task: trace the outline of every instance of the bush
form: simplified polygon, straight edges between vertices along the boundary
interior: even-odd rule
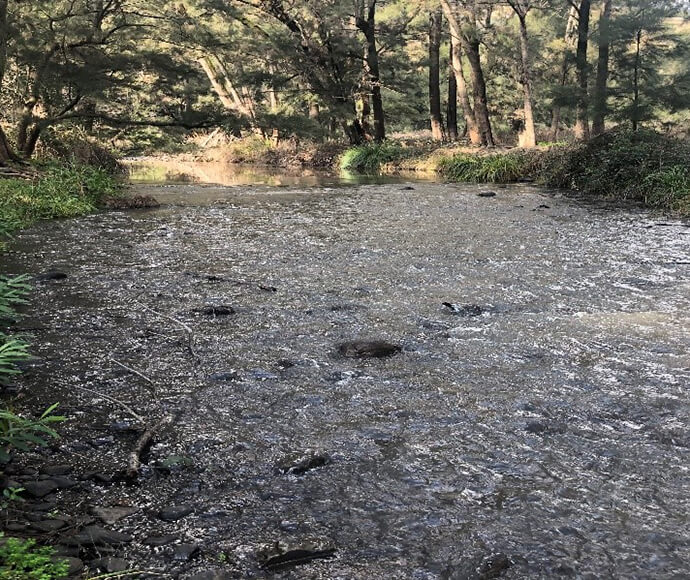
[[[35,541],[31,539],[25,540],[14,538],[0,538],[0,580],[54,580],[67,577],[69,566],[65,560],[56,559],[54,551],[51,547],[37,547]]]
[[[555,148],[543,155],[539,171],[540,180],[546,185],[577,190],[590,195],[628,199],[642,202],[649,206],[684,211],[690,210],[690,177],[687,170],[690,165],[690,145],[686,142],[646,130],[634,132],[627,130],[616,130],[600,136],[584,144]]]
[[[59,126],[50,128],[43,132],[37,153],[37,159],[47,159],[73,165],[85,165],[99,168],[113,174],[122,173],[123,169],[114,154],[98,142],[83,129],[75,126]]]
[[[392,142],[384,142],[375,144],[368,144],[351,148],[345,151],[341,158],[340,167],[344,170],[355,171],[361,173],[377,173],[385,164],[399,161],[405,158],[407,154],[406,150],[399,144]]]

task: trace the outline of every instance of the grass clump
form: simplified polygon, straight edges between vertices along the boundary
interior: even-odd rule
[[[406,154],[405,148],[394,142],[384,142],[382,143],[374,143],[353,147],[345,151],[340,160],[340,169],[348,171],[353,171],[366,174],[379,172],[383,166],[387,164],[399,161],[405,158]]]
[[[461,153],[439,160],[438,171],[445,179],[455,182],[500,183],[508,183],[531,177],[533,161],[527,154],[519,153],[511,153],[487,155],[477,155]]]
[[[640,202],[647,206],[690,215],[690,146],[687,142],[646,130],[634,132],[629,130],[615,130],[600,136],[587,143],[552,149],[544,154],[540,163],[539,173],[540,181],[549,186],[576,190],[592,196],[622,199]]]
[[[102,169],[84,165],[62,166],[48,166],[35,180],[10,179],[0,180],[0,234],[7,234],[40,220],[64,217],[74,217],[90,213],[97,209],[104,198],[121,196],[121,183],[116,177]]]

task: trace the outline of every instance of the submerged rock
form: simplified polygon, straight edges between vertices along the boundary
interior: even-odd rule
[[[223,316],[227,316],[235,314],[235,310],[231,307],[222,305],[216,306],[211,305],[200,308],[194,309],[193,312],[204,316],[210,316],[214,317]]]
[[[37,498],[41,498],[61,488],[57,481],[50,479],[47,480],[26,482],[22,486],[29,495]]]
[[[487,198],[494,197],[498,194],[497,193],[493,191],[482,191],[477,194],[478,197]]]
[[[154,547],[158,547],[170,544],[177,540],[177,536],[173,535],[166,535],[164,536],[151,536],[147,538],[143,541],[143,544]]]
[[[285,474],[302,475],[312,470],[322,467],[331,463],[331,459],[327,454],[319,452],[313,452],[298,458],[289,458],[282,461],[278,466],[279,471]]]
[[[43,273],[36,275],[34,279],[38,282],[42,282],[64,280],[69,276],[67,274],[61,271],[54,270],[50,270]]]
[[[112,507],[93,507],[92,513],[103,521],[108,524],[113,524],[122,519],[137,512],[137,508],[125,506],[116,506]]]
[[[132,542],[133,538],[126,534],[105,529],[94,525],[85,527],[79,534],[63,538],[61,543],[68,545],[77,545],[100,546],[115,545]]]
[[[259,552],[258,556],[263,568],[270,571],[279,571],[288,568],[308,563],[318,559],[327,559],[333,557],[336,552],[336,548],[331,544],[327,542],[313,541],[308,541],[298,544],[292,545],[278,542],[274,545]]]
[[[383,358],[395,355],[403,350],[400,346],[380,340],[356,340],[338,344],[338,350],[339,354],[347,358]]]
[[[112,573],[122,572],[127,570],[131,567],[128,562],[120,558],[112,557],[104,557],[90,562],[90,567],[91,567],[99,572]]]
[[[115,210],[134,209],[156,208],[160,207],[160,203],[151,195],[132,195],[134,196],[120,197],[109,197],[104,199],[103,203],[106,208]]]
[[[164,509],[159,512],[159,518],[165,521],[175,521],[183,518],[192,513],[195,509],[191,506],[171,506]]]
[[[451,302],[442,302],[443,306],[447,308],[452,314],[463,317],[473,317],[482,315],[484,311],[481,307],[475,304],[466,304],[466,305],[450,303]]]
[[[179,561],[185,562],[190,560],[194,558],[200,554],[200,548],[198,544],[181,544],[173,546],[172,556],[174,560]]]

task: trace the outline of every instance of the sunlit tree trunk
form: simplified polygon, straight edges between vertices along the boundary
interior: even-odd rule
[[[469,97],[466,80],[464,74],[462,63],[462,46],[460,40],[461,31],[457,17],[449,1],[450,0],[442,0],[442,6],[444,14],[449,24],[451,36],[451,51],[453,56],[451,60],[457,84],[457,94],[461,105],[466,126],[466,131],[472,145],[481,145],[481,139]]]
[[[594,99],[594,107],[592,133],[595,136],[602,134],[605,130],[605,121],[607,110],[607,89],[609,70],[610,28],[610,21],[612,6],[612,0],[603,0],[601,6],[601,10],[599,22],[599,38],[597,72]]]
[[[520,33],[521,77],[523,87],[524,107],[524,127],[519,136],[519,145],[522,147],[532,148],[536,146],[536,135],[534,122],[533,109],[532,90],[528,32],[526,18],[531,7],[530,0],[508,0],[508,2],[518,17]]]
[[[633,131],[637,132],[639,128],[640,114],[640,95],[639,84],[641,60],[641,50],[642,30],[638,28],[635,39],[635,55],[633,77],[633,96],[632,119],[632,127]]]
[[[462,36],[461,40],[470,65],[473,88],[473,95],[476,124],[480,134],[481,145],[491,147],[495,146],[488,107],[488,102],[486,90],[486,85],[480,58],[480,41],[475,37],[466,37]]]
[[[559,85],[562,90],[567,83],[572,52],[575,47],[575,33],[577,22],[578,5],[572,5],[570,8],[564,37],[565,51],[561,65],[559,79]],[[550,137],[552,141],[557,141],[559,137],[561,120],[561,103],[554,103],[551,113],[551,126]]]
[[[443,141],[443,128],[441,110],[440,77],[440,54],[442,15],[441,10],[434,10],[430,16],[429,39],[429,87],[430,117],[432,134],[432,138],[437,141]]]
[[[588,97],[588,68],[587,53],[591,4],[590,0],[581,0],[578,11],[578,39],[576,56],[577,82],[576,121],[574,129],[576,139],[580,141],[584,141],[588,140],[590,135],[589,126]]]

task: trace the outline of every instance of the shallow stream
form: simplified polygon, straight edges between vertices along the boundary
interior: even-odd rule
[[[22,321],[38,357],[23,380],[35,407],[59,400],[70,420],[45,462],[73,464],[77,472],[111,474],[124,468],[139,427],[117,399],[153,424],[169,414],[174,420],[155,439],[137,485],[90,481],[56,496],[59,509],[88,512],[95,506],[128,505],[138,511],[110,526],[135,538],[116,553],[134,566],[189,578],[200,571],[221,570],[230,578],[389,579],[536,578],[685,578],[690,560],[689,506],[690,228],[681,222],[580,202],[529,186],[493,187],[431,183],[230,187],[176,184],[136,186],[161,201],[161,209],[110,213],[43,224],[21,234],[8,258],[14,271],[64,271],[68,279],[40,284],[29,318]],[[262,569],[262,551],[278,542],[336,550],[333,556],[275,572]],[[340,357],[336,346],[352,339],[381,339],[402,346],[402,353],[383,359],[360,360]],[[161,521],[158,511],[170,506],[192,506],[192,513],[174,522]],[[175,561],[172,545],[198,544],[201,553]],[[151,548],[145,538],[174,535],[171,545]],[[204,307],[232,307],[231,315],[202,314]],[[492,188],[495,197],[476,196]]]

